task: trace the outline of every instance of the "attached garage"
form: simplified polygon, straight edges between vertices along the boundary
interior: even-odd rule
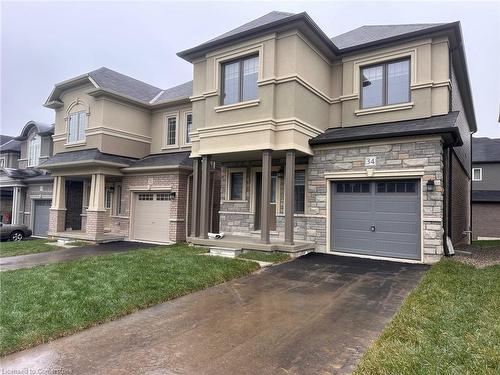
[[[331,182],[330,221],[330,251],[335,252],[359,255],[416,260],[421,260],[421,230],[420,225],[421,215],[420,180],[397,180],[385,181],[379,180],[369,181],[343,181]]]
[[[41,200],[35,199],[37,200],[33,200],[33,236],[46,237],[49,227],[49,218],[50,212],[51,200]]]
[[[168,192],[141,192],[135,194],[134,201],[132,231],[132,239],[139,241],[165,243],[170,242],[170,210],[172,194]]]

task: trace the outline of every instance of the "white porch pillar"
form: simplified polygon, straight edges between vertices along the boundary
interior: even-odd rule
[[[66,209],[66,199],[65,178],[60,176],[55,176],[53,184],[53,191],[52,204],[51,209],[64,210]]]
[[[55,176],[53,183],[53,190],[52,205],[50,209],[49,228],[49,233],[54,233],[63,232],[65,229],[66,205],[66,195],[65,178],[60,176]]]
[[[88,205],[86,220],[86,233],[94,239],[96,240],[104,235],[105,215],[106,215],[105,204],[105,174],[93,174],[91,179],[90,194]]]
[[[105,199],[105,175],[101,174],[93,174],[92,177],[90,189],[90,196],[88,204],[88,210],[93,211],[105,211],[104,201]]]
[[[16,186],[14,187],[13,188],[13,193],[12,212],[11,223],[15,225],[20,224],[21,222],[20,218],[21,214],[21,206],[22,208],[21,200],[22,194],[21,187]]]

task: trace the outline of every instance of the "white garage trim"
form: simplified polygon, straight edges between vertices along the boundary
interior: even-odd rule
[[[388,170],[376,169],[368,169],[361,171],[327,172],[324,174],[327,184],[326,201],[327,209],[326,252],[335,255],[356,257],[363,258],[392,261],[411,263],[423,263],[424,257],[424,240],[423,236],[424,230],[423,201],[423,192],[425,185],[423,182],[424,168],[416,169],[394,169]],[[388,179],[406,179],[411,178],[418,179],[420,183],[420,260],[414,260],[398,258],[385,257],[353,254],[348,254],[340,252],[331,251],[331,191],[332,183],[337,181],[354,180],[359,180],[372,181],[380,179]]]

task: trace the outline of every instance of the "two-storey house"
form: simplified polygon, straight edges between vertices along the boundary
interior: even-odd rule
[[[185,241],[189,218],[187,203],[191,198],[193,169],[190,157],[193,117],[189,98],[192,93],[192,82],[164,90],[106,68],[96,70],[56,84],[44,106],[55,109],[54,156],[42,165],[51,172],[54,179],[53,197],[50,212],[49,235],[53,237],[75,238],[103,242],[123,239],[161,243]],[[216,192],[218,179],[214,177],[215,170],[209,166],[208,171],[213,175],[209,189]],[[210,228],[217,230],[217,208],[212,210],[214,219],[210,221]],[[210,207],[217,207],[218,200]],[[217,194],[212,194],[212,202]]]
[[[492,139],[484,137],[482,138],[473,138],[472,145],[472,223],[473,239],[500,239],[500,139]]]
[[[273,12],[193,48],[180,52],[179,56],[193,64],[194,72],[192,103],[193,123],[191,156],[195,167],[214,161],[222,164],[220,228],[227,236],[222,240],[207,239],[207,173],[192,182],[196,190],[201,184],[200,197],[193,194],[193,216],[200,217],[200,224],[193,223],[193,234],[187,239],[196,244],[297,252],[312,250],[336,254],[433,263],[447,251],[447,237],[452,244],[468,243],[470,227],[470,141],[476,126],[461,31],[459,23],[407,25],[365,26],[330,39],[306,13],[296,14]]]
[[[52,156],[52,142],[53,126],[30,120],[23,128],[20,135],[16,137],[11,137],[0,145],[0,180],[1,202],[0,212],[2,217],[2,223],[27,224],[33,231],[33,236],[47,237],[49,211],[52,195],[52,177],[45,170],[40,169],[40,165]]]

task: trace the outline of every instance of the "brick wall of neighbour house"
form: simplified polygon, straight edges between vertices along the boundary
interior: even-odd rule
[[[311,241],[315,240],[319,251],[326,251],[326,224],[327,204],[326,200],[327,182],[324,177],[324,172],[358,171],[365,170],[364,161],[366,156],[377,156],[376,170],[424,168],[423,184],[430,179],[434,180],[436,185],[436,192],[428,192],[422,188],[423,206],[423,236],[424,262],[432,262],[438,259],[443,253],[443,227],[442,223],[443,213],[443,148],[440,140],[409,141],[383,145],[362,145],[345,147],[325,148],[318,148],[309,163],[307,201],[308,213],[316,216],[307,219],[306,239]],[[321,216],[321,225],[317,222]]]
[[[25,188],[24,193],[24,204],[22,209],[23,211],[23,223],[31,227],[32,223],[31,221],[33,208],[32,204],[34,199],[45,199],[52,200],[52,191],[53,185],[50,181],[50,183],[35,184],[29,185]]]
[[[91,211],[87,210],[86,215],[86,225],[85,230],[88,235],[92,235],[97,237],[104,234],[104,226],[106,213],[103,211]]]
[[[470,231],[470,181],[456,155],[452,153],[452,194],[451,201],[451,238],[454,246],[465,245],[469,243],[470,236],[466,231]]]
[[[122,214],[119,216],[110,216],[107,222],[112,233],[122,234],[128,237],[129,233],[131,206],[135,191],[161,188],[171,188],[173,192],[176,192],[176,198],[171,201],[170,210],[170,237],[171,241],[180,242],[185,241],[186,235],[186,215],[188,192],[188,178],[192,171],[179,171],[155,175],[132,175],[123,177],[122,182]]]
[[[472,203],[473,223],[473,239],[476,240],[480,237],[487,237],[500,238],[500,203]]]

